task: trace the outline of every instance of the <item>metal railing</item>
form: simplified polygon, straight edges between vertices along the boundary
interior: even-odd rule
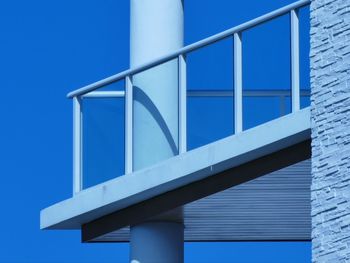
[[[243,123],[243,117],[242,104],[243,96],[276,96],[280,97],[281,107],[281,111],[285,111],[284,98],[290,95],[292,100],[291,107],[293,112],[300,110],[300,96],[310,96],[307,90],[300,90],[299,44],[299,20],[298,11],[300,8],[310,4],[310,0],[301,0],[222,32],[182,48],[176,51],[135,68],[130,69],[91,84],[71,92],[66,96],[73,99],[73,194],[79,193],[82,189],[82,153],[83,149],[82,140],[82,130],[83,114],[82,99],[87,98],[100,98],[125,97],[125,174],[133,173],[132,146],[133,140],[132,136],[133,96],[133,84],[132,77],[136,74],[174,59],[178,58],[179,84],[179,154],[186,152],[187,148],[186,127],[186,102],[187,96],[229,96],[234,98],[234,133],[238,133],[242,131]],[[291,82],[291,94],[286,90],[269,90],[261,91],[247,90],[243,91],[242,78],[242,33],[247,30],[281,16],[288,14],[290,14]],[[234,91],[187,91],[186,68],[186,54],[224,39],[228,37],[233,37],[234,53],[234,70],[233,74],[234,84]],[[120,80],[125,80],[125,91],[96,91],[100,88],[119,81]]]

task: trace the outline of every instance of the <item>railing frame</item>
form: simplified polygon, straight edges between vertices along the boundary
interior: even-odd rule
[[[259,17],[237,26],[212,36],[182,48],[174,52],[137,67],[130,69],[124,71],[76,90],[68,93],[67,97],[72,98],[76,96],[80,96],[87,93],[127,77],[161,64],[168,61],[178,57],[180,55],[186,55],[186,54],[203,47],[214,43],[226,38],[234,35],[234,33],[241,33],[244,31],[260,24],[262,24],[275,18],[289,13],[294,9],[298,9],[307,5],[310,4],[310,0],[301,0]]]
[[[83,149],[82,150],[83,145],[82,140],[83,132],[82,134],[83,123],[82,100],[78,97],[74,97],[73,100],[73,194],[79,193],[83,188],[83,171],[82,173],[83,165],[82,163],[83,161],[82,155]]]
[[[187,150],[187,77],[186,60],[185,55],[181,54],[178,58],[178,60],[179,70],[178,68],[179,76],[179,128],[179,154],[185,153]]]
[[[234,121],[235,127],[234,129],[235,133],[239,133],[242,131],[243,127],[243,101],[242,103],[243,98],[242,67],[242,36],[240,32],[236,32],[238,33],[234,33],[234,89]]]
[[[125,80],[125,174],[129,174],[132,173],[133,169],[133,93],[132,88],[133,90],[132,78],[128,76],[127,76]]]
[[[187,152],[186,123],[186,115],[187,96],[234,96],[234,133],[240,133],[243,129],[243,111],[242,107],[243,96],[251,96],[256,95],[260,92],[254,91],[244,91],[242,81],[242,33],[246,30],[274,19],[283,15],[290,14],[291,50],[291,94],[286,94],[282,91],[277,92],[280,99],[280,109],[281,113],[285,111],[285,97],[291,95],[292,101],[292,112],[297,112],[300,108],[300,96],[306,95],[305,91],[300,92],[299,37],[299,22],[298,9],[310,4],[310,0],[301,0],[222,32],[182,48],[176,51],[135,68],[127,70],[68,93],[67,98],[73,98],[73,194],[79,193],[83,187],[83,180],[82,173],[83,168],[82,147],[83,125],[82,100],[85,98],[108,98],[125,97],[125,174],[129,174],[133,172],[133,93],[132,77],[136,74],[176,58],[178,59],[179,88],[179,142],[179,154]],[[187,91],[186,84],[186,55],[191,52],[224,39],[228,37],[233,37],[234,41],[234,91],[230,93],[230,91]],[[125,80],[125,91],[97,91],[97,89],[120,80]],[[272,95],[271,91],[265,93]],[[260,93],[263,97],[267,94]]]
[[[290,15],[291,23],[290,21],[291,31],[290,29],[291,35],[291,80],[292,100],[292,112],[297,112],[300,108],[300,76],[299,53],[299,23],[298,10],[293,9],[290,11]]]

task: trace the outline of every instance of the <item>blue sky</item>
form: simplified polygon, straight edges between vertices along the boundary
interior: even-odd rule
[[[129,0],[78,0],[72,1],[14,0],[0,2],[0,68],[2,100],[0,104],[1,120],[0,138],[1,214],[0,262],[41,262],[45,263],[92,262],[128,262],[128,244],[81,244],[79,231],[39,231],[39,213],[42,208],[71,196],[72,188],[72,126],[71,101],[64,96],[70,91],[128,68],[129,64]],[[288,19],[282,18],[280,23],[272,24],[271,28],[279,33],[271,36],[268,24],[260,30],[247,32],[243,39],[249,40],[244,50],[244,83],[252,89],[267,88],[288,88],[289,68],[286,53],[288,31],[284,31]],[[217,0],[186,0],[185,5],[185,43],[189,44],[292,2],[272,0],[266,1],[257,0],[247,1]],[[277,263],[288,262],[295,263],[310,262],[310,243],[195,243],[185,244],[185,262],[235,262],[248,263],[260,262]],[[193,118],[190,143],[194,147],[230,134],[229,114],[220,114],[228,108],[231,102],[222,103],[210,101],[202,103],[212,103],[213,115],[209,122],[198,118],[196,107],[204,107],[192,102],[188,118]],[[212,70],[217,74],[221,72],[220,88],[230,87],[230,68],[225,51],[231,52],[228,44],[219,43],[218,53],[209,60],[218,63],[214,68],[195,69],[206,56],[193,54],[192,77],[188,82],[191,89],[211,87],[215,77],[199,78],[205,71]],[[245,119],[248,126],[258,122],[261,107],[267,110],[271,119],[275,114],[270,102],[266,108],[260,103],[246,101],[247,105],[255,105]],[[308,88],[307,62],[302,60],[302,86]],[[307,55],[308,46],[305,40],[302,46],[302,54]],[[217,129],[209,129],[215,120]],[[302,27],[302,32],[307,33],[307,27]],[[248,43],[259,43],[254,46]]]

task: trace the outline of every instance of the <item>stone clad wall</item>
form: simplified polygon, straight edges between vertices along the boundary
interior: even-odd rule
[[[313,0],[310,7],[311,25],[310,35],[311,41],[310,55],[311,75],[311,100],[312,122],[312,185],[311,189],[312,207],[312,252],[313,262],[324,262],[341,263],[350,262],[350,0]]]

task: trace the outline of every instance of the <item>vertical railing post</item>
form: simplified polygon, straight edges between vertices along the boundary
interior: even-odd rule
[[[133,114],[133,90],[132,77],[128,75],[125,79],[125,174],[129,174],[132,173],[133,169]]]
[[[234,33],[234,115],[235,133],[238,133],[242,131],[242,126],[243,121],[242,112],[242,61],[242,41],[241,34],[241,32]]]
[[[186,76],[187,72],[186,67],[186,59],[184,54],[180,54],[178,58],[179,68],[179,154],[183,153],[187,151],[187,86],[187,81]]]
[[[298,11],[293,9],[290,13],[290,15],[291,23],[290,21],[291,29],[291,78],[292,100],[292,112],[298,111],[300,108],[300,81],[299,58],[299,22]]]
[[[82,100],[78,97],[74,97],[73,100],[73,195],[79,193],[82,189],[83,182],[82,173],[82,116],[83,118],[82,109]]]

